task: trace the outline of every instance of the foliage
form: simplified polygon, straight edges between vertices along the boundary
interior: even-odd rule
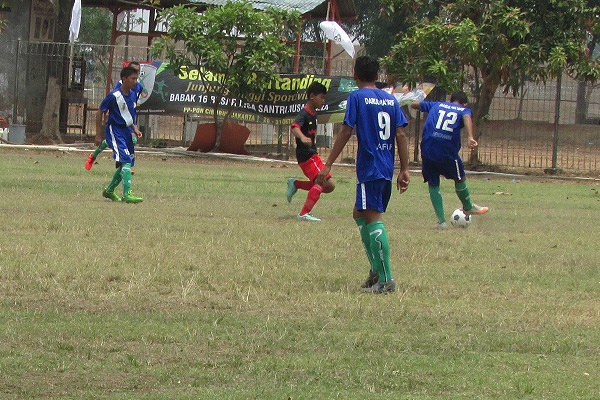
[[[0,17],[0,34],[6,27],[6,20]],[[1,0],[0,3],[0,8],[6,7],[7,3],[7,1],[5,0]]]
[[[82,10],[82,19],[80,32],[78,41],[85,44],[96,44],[101,46],[86,46],[80,49],[83,54],[87,63],[87,75],[94,78],[98,82],[106,77],[108,68],[107,61],[107,56],[110,50],[109,46],[110,42],[112,27],[112,20],[110,11],[101,8],[91,7],[84,7]]]
[[[287,43],[293,38],[299,28],[300,14],[270,7],[262,11],[254,10],[251,3],[228,1],[225,5],[208,9],[202,14],[197,13],[195,9],[181,5],[162,11],[158,17],[168,24],[168,32],[153,45],[151,52],[155,57],[165,56],[170,68],[176,73],[186,70],[197,69],[203,86],[212,88],[216,97],[214,104],[214,117],[217,128],[227,117],[220,121],[216,111],[221,99],[225,95],[244,99],[247,95],[259,93],[277,76],[277,67],[293,55],[295,49]],[[220,128],[218,134],[216,147],[218,150]]]
[[[590,7],[585,0],[495,0],[484,2],[477,0],[452,0],[447,2],[434,17],[415,22],[393,47],[389,56],[384,59],[384,65],[404,81],[418,82],[428,75],[434,77],[440,85],[452,90],[470,85],[477,101],[474,107],[474,118],[476,123],[486,115],[497,87],[502,87],[505,92],[519,93],[525,78],[538,82],[544,82],[564,72],[573,76],[593,80],[600,79],[600,66],[589,59],[585,49],[591,34],[598,31],[598,8]],[[389,10],[395,12],[397,7],[404,7],[396,0],[388,0]],[[412,1],[412,6],[421,6],[428,1]]]
[[[376,57],[382,57],[387,55],[393,45],[396,41],[396,37],[400,32],[404,32],[414,21],[423,19],[428,17],[432,12],[436,12],[439,8],[439,2],[429,2],[422,4],[414,4],[417,2],[403,1],[397,8],[387,0],[381,0],[375,3],[371,0],[354,0],[358,18],[354,21],[347,21],[348,31],[352,35],[360,42],[367,54]]]

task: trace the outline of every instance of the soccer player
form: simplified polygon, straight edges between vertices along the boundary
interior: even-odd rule
[[[400,164],[400,169],[396,182],[396,188],[402,193],[406,191],[410,182],[409,174],[408,141],[404,128],[408,122],[394,96],[376,87],[375,82],[378,78],[379,64],[377,60],[368,56],[361,56],[356,59],[354,69],[354,78],[359,89],[348,96],[346,113],[331,152],[323,169],[319,172],[316,182],[321,182],[327,177],[334,163],[355,130],[358,142],[356,169],[357,180],[356,195],[353,217],[359,229],[362,242],[371,266],[367,280],[361,285],[368,293],[389,293],[395,291],[396,285],[391,272],[389,239],[381,216],[386,210],[391,195],[395,158],[395,145],[397,145]]]
[[[85,165],[86,170],[90,170],[99,154],[108,147],[106,140],[104,139],[98,147],[91,153],[89,155]],[[102,125],[102,120],[105,114],[100,110],[99,110],[96,118],[97,130],[100,130]],[[143,85],[138,81],[134,89],[133,89],[137,94],[136,101],[136,105],[143,90]],[[141,68],[140,62],[132,61],[127,65],[137,70],[139,75]],[[122,84],[121,79],[114,87],[113,91],[119,89]],[[132,130],[132,135],[134,146],[137,142],[138,137],[137,137]]]
[[[111,181],[102,193],[103,197],[116,201],[123,201],[129,203],[139,203],[144,199],[134,196],[131,191],[132,176],[131,169],[135,162],[134,153],[134,145],[132,137],[132,133],[139,137],[142,135],[135,123],[136,119],[136,112],[135,105],[137,98],[137,94],[134,90],[139,75],[137,69],[130,67],[124,67],[120,74],[122,84],[119,89],[113,90],[100,104],[99,109],[104,113],[109,113],[106,125],[106,143],[113,151],[113,156],[116,162],[116,170]],[[123,198],[119,197],[113,190],[123,181]]]
[[[466,214],[479,215],[488,211],[488,207],[478,206],[472,202],[467,184],[463,163],[459,154],[461,146],[461,128],[466,128],[470,148],[475,149],[478,144],[473,135],[472,115],[471,111],[467,106],[468,102],[467,95],[460,90],[452,94],[449,102],[432,102],[424,101],[411,103],[411,108],[428,113],[423,130],[423,136],[421,144],[422,172],[424,180],[428,185],[430,198],[438,221],[433,228],[440,229],[447,229],[442,195],[440,189],[440,176],[454,180],[456,193],[463,206],[463,210]]]
[[[299,220],[317,222],[321,220],[310,213],[319,199],[322,193],[329,193],[333,191],[335,187],[335,183],[331,175],[327,175],[321,184],[314,183],[316,176],[323,167],[323,163],[317,152],[316,142],[317,122],[317,117],[316,110],[322,107],[325,103],[325,97],[328,89],[320,82],[313,82],[307,89],[307,102],[304,107],[297,116],[291,126],[291,131],[296,139],[296,155],[297,161],[304,174],[309,179],[306,181],[301,181],[294,178],[288,178],[287,201],[291,202],[293,195],[300,189],[308,191],[307,197],[302,209],[297,217]]]

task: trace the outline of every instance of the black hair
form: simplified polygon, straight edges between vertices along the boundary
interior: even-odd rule
[[[308,87],[306,91],[307,96],[310,100],[310,96],[313,95],[323,94],[327,94],[327,89],[322,83],[318,82],[312,82]]]
[[[468,98],[465,92],[461,91],[457,91],[451,94],[450,102],[454,102],[458,101],[461,104],[467,104],[468,102]]]
[[[129,67],[125,67],[121,70],[120,77],[121,79],[126,78],[134,74],[139,74],[139,71],[132,67],[128,66]]]
[[[360,81],[365,82],[375,82],[379,71],[379,62],[375,58],[368,56],[361,56],[356,59],[354,69],[356,76]]]

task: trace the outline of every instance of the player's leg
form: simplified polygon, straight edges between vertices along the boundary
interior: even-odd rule
[[[362,288],[368,288],[374,285],[378,282],[379,278],[379,274],[375,266],[373,259],[373,255],[370,250],[370,236],[368,231],[366,227],[366,222],[365,218],[361,216],[362,217],[355,218],[355,222],[359,229],[359,232],[361,236],[361,241],[369,262],[370,267],[368,277],[361,285]]]
[[[310,187],[309,186],[307,197],[301,210],[298,216],[299,219],[309,221],[321,221],[310,213],[320,198],[323,188],[322,186],[314,183],[314,179],[323,167],[323,163],[318,155],[314,155],[311,159],[303,163],[299,164],[302,169],[305,176],[309,179]],[[306,184],[300,181],[296,181],[295,185],[301,184],[305,187]]]
[[[123,196],[122,201],[125,201],[127,203],[138,203],[143,201],[143,198],[133,195],[131,190],[132,178],[131,167],[132,167],[131,163],[123,163],[121,172],[123,185]]]
[[[86,161],[85,167],[88,171],[92,168],[93,164],[100,153],[108,147],[106,140],[103,140],[99,146],[93,151],[95,152],[90,153],[87,160]]]
[[[455,191],[457,195],[463,206],[465,213],[476,215],[482,214],[488,211],[488,207],[479,206],[473,203],[470,194],[466,180],[466,175],[462,161],[459,157],[458,159],[454,160],[455,170],[455,175],[451,177],[455,180]]]
[[[447,224],[445,220],[445,213],[443,199],[440,189],[440,175],[436,164],[433,160],[423,159],[422,162],[422,175],[424,180],[428,185],[429,194],[431,203],[438,221],[434,227],[438,229],[447,229]]]
[[[121,197],[114,193],[115,188],[119,185],[122,179],[121,174],[121,163],[117,163],[115,172],[108,186],[104,189],[103,194],[102,192],[103,197],[111,199],[113,201],[121,201]]]
[[[378,272],[379,278],[376,284],[366,289],[366,291],[374,293],[386,293],[395,291],[395,283],[392,276],[390,258],[390,246],[386,228],[382,220],[382,215],[386,210],[391,194],[392,186],[391,181],[383,180],[363,183],[357,185],[357,193],[354,214],[355,220],[362,217],[366,223],[365,228],[369,236],[369,250],[372,255],[373,269]]]

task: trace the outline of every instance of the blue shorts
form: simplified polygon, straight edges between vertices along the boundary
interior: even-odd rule
[[[375,210],[381,213],[385,212],[391,196],[392,188],[392,182],[385,179],[378,179],[380,180],[371,181],[357,184],[355,208],[360,211],[367,210]]]
[[[113,151],[113,157],[117,163],[129,163],[133,166],[135,161],[134,156],[134,145],[130,128],[116,125],[108,125],[106,128],[106,141],[108,145]]]
[[[440,176],[457,181],[461,180],[465,177],[465,173],[462,160],[459,157],[455,159],[444,159],[440,160],[422,159],[422,173],[424,181],[428,183],[431,186],[440,186]]]

